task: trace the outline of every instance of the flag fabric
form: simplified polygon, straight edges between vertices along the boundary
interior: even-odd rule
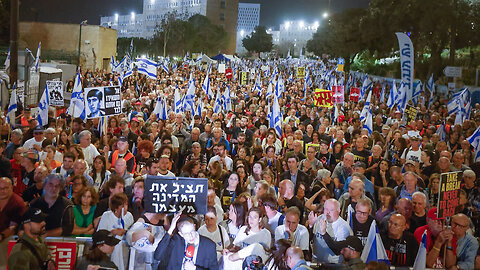
[[[390,262],[387,255],[375,221],[375,219],[371,224],[370,228],[366,243],[362,252],[361,256],[361,260],[366,263],[372,261],[376,261],[383,262],[390,266]]]
[[[222,107],[222,103],[221,99],[222,99],[220,91],[220,89],[218,89],[216,95],[216,97],[213,109],[214,113],[219,113],[221,111]]]
[[[108,120],[108,116],[103,116],[99,118],[98,128],[100,136],[100,137],[105,134],[106,134]]]
[[[165,61],[162,61],[160,65],[163,71],[164,70],[168,75],[169,73],[169,66],[168,68],[169,63],[167,59],[163,60]]]
[[[83,90],[81,82],[80,75],[79,71],[78,70],[75,80],[74,86],[71,97],[70,105],[68,109],[67,110],[67,114],[68,114],[75,118],[76,118],[78,117],[85,121],[86,115],[84,104],[84,97]]]
[[[261,92],[261,86],[260,73],[258,73],[256,77],[254,91],[255,92],[260,96]]]
[[[8,122],[13,129],[15,125],[15,113],[17,110],[17,98],[16,85],[15,82],[13,85],[13,89],[11,94],[9,103],[7,111],[7,124]]]
[[[433,104],[434,98],[434,92],[435,86],[434,82],[433,73],[429,79],[426,84],[426,88],[429,90],[430,94],[428,104],[428,109]]]
[[[370,91],[368,95],[363,108],[360,115],[360,120],[363,121],[365,119],[370,108],[371,99],[372,93],[374,91]]]
[[[393,81],[392,87],[391,87],[387,103],[387,105],[390,109],[393,108],[396,103],[397,90],[395,81]]]
[[[141,59],[137,59],[136,66],[137,64],[137,72],[143,74],[152,79],[156,79],[157,77],[157,63],[148,59],[142,58]]]
[[[400,88],[399,88],[396,102],[397,108],[402,112],[404,111],[407,104],[407,85],[403,80],[400,84]]]
[[[227,87],[223,94],[222,101],[223,99],[223,107],[225,112],[233,111],[232,110],[231,97],[230,88],[227,84]]]
[[[40,41],[37,49],[37,53],[36,55],[34,67],[35,67],[35,71],[38,71],[39,64],[40,60],[41,48],[41,43]]]
[[[209,74],[211,69],[211,65],[210,64],[208,69],[202,85],[202,88],[205,93],[209,99],[212,97],[211,89],[210,87],[210,83]]]
[[[167,118],[167,108],[166,101],[164,97],[159,96],[157,99],[157,100],[153,113],[155,113],[157,117],[157,119],[166,120]]]
[[[478,127],[474,133],[469,137],[468,136],[467,140],[474,149],[475,156],[474,157],[474,162],[477,162],[480,158],[480,127]]]
[[[368,108],[368,110],[367,114],[365,118],[365,122],[363,126],[363,127],[367,129],[369,133],[369,135],[371,135],[373,131],[373,119],[372,112],[370,108]]]
[[[179,92],[177,85],[175,88],[174,97],[173,110],[176,114],[182,112],[182,99]]]
[[[112,54],[110,63],[110,67],[112,71],[113,73],[117,65],[115,60]]]
[[[275,130],[278,136],[280,137],[282,133],[282,128],[283,118],[281,114],[280,108],[277,97],[275,96],[274,95],[272,109],[272,113],[273,127]]]
[[[445,124],[445,122],[441,124],[437,129],[436,134],[438,134],[441,140],[444,141],[445,141],[446,137]]]
[[[189,108],[193,114],[194,110],[195,112],[195,81],[193,77],[193,71],[190,76],[190,77],[187,90],[185,97],[184,104],[184,109],[185,109]]]
[[[134,46],[133,43],[133,38],[131,39],[130,48],[130,54],[133,55]]]
[[[426,264],[427,246],[427,231],[425,230],[422,236],[421,241],[417,254],[413,267],[413,270],[422,270],[426,268]]]
[[[347,220],[346,220],[352,230],[353,230],[353,216],[355,213],[355,211],[351,205],[350,203],[347,208]]]
[[[368,89],[373,85],[373,83],[368,77],[368,75],[366,75],[364,79],[360,93],[359,101],[360,100],[365,98],[365,94]]]
[[[10,64],[10,51],[11,47],[9,47],[9,49],[6,59],[4,63],[6,71],[7,69],[8,71]]]
[[[44,126],[48,124],[48,115],[49,99],[48,88],[49,87],[45,86],[45,90],[41,97],[39,104],[38,103],[39,112],[37,116],[37,120],[39,124],[39,126]]]
[[[270,82],[267,88],[266,97],[267,100],[273,93],[273,86],[272,82]]]
[[[384,80],[382,87],[380,95],[380,103],[384,103],[385,101],[385,95],[386,87],[386,83]]]

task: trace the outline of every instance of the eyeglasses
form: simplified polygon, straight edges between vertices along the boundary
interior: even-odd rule
[[[462,225],[457,223],[453,221],[452,222],[451,224],[453,229],[454,225],[456,227],[457,226],[461,228],[465,229],[469,227],[468,225]]]
[[[366,212],[359,211],[357,209],[356,214],[357,214],[361,216],[368,216],[369,214],[370,213]]]

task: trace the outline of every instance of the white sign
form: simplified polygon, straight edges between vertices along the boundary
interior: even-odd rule
[[[84,96],[86,115],[89,119],[93,118],[97,118],[103,116],[116,115],[122,113],[122,106],[121,97],[120,86],[105,86],[107,87],[102,87],[84,88]]]
[[[218,72],[221,73],[225,73],[225,64],[219,64],[218,67]]]
[[[454,82],[449,82],[448,84],[448,88],[451,92],[452,91],[456,88],[456,83]]]
[[[24,100],[25,86],[25,82],[23,81],[17,81],[17,98],[24,106]]]
[[[38,100],[37,97],[39,90],[39,83],[40,77],[38,72],[34,72],[30,74],[30,79],[28,87],[29,88],[27,92],[26,93],[27,99],[24,98],[25,104],[24,102],[24,106],[29,105],[38,104]]]
[[[64,106],[64,105],[63,85],[62,81],[54,80],[49,80],[51,81],[46,81],[46,85],[48,90],[49,96],[50,106]]]
[[[446,66],[443,71],[445,75],[445,76],[450,77],[455,77],[459,78],[462,77],[462,67],[448,66]]]

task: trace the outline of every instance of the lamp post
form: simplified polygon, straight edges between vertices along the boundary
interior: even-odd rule
[[[87,25],[87,20],[85,20],[80,23],[79,34],[78,52],[78,67],[80,67],[80,63],[81,47],[81,43],[82,27],[83,25]]]

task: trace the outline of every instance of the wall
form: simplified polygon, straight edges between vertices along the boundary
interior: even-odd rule
[[[238,16],[238,12],[239,0],[208,0],[207,5],[207,16],[212,23],[216,25],[222,26],[227,33],[228,39],[227,48],[222,53],[230,54],[234,54],[236,50],[237,26]],[[222,7],[222,3],[224,3],[224,7]]]

